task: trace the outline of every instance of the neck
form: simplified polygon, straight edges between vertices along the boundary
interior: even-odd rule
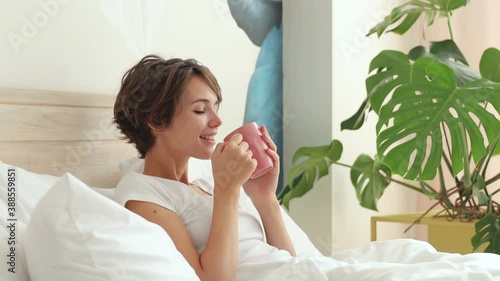
[[[144,172],[142,172],[146,175],[160,177],[181,182],[188,185],[189,184],[188,173],[188,163],[189,157],[171,157],[175,154],[162,153],[151,150],[147,153],[145,157]]]

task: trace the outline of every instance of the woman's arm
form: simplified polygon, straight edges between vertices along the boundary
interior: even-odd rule
[[[281,212],[281,208],[278,201],[276,197],[272,197],[267,200],[260,200],[257,202],[253,202],[260,216],[263,223],[264,229],[266,235],[267,243],[279,249],[288,251],[292,256],[296,256],[296,253],[294,247],[284,223],[283,217]]]
[[[262,220],[268,244],[269,244],[279,249],[288,251],[292,256],[296,255],[295,250],[292,243],[284,223],[279,204],[276,195],[280,166],[279,156],[277,153],[277,147],[271,138],[265,127],[261,125],[260,129],[261,133],[268,146],[267,153],[273,160],[274,168],[259,178],[248,180],[243,186],[245,193],[249,196],[257,210]]]

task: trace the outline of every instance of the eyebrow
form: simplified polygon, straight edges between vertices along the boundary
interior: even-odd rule
[[[200,103],[210,104],[210,100],[202,98],[203,99],[198,99],[192,102],[191,104],[199,103],[202,102]],[[215,105],[219,105],[220,104],[217,100],[215,103]]]

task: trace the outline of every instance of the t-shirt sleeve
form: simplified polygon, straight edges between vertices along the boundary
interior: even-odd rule
[[[116,202],[124,206],[126,202],[132,200],[148,202],[156,204],[168,209],[179,215],[179,211],[176,207],[175,200],[171,193],[167,192],[164,187],[162,188],[160,184],[153,181],[149,181],[135,178],[129,174],[121,179],[116,188],[115,197]]]

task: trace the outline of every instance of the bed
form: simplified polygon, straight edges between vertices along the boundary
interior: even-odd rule
[[[111,123],[114,96],[34,90],[0,89],[0,218],[5,226],[0,229],[0,249],[3,267],[0,273],[0,280],[22,281],[31,280],[77,280],[199,280],[163,229],[130,212],[113,201],[113,188],[126,171],[140,169],[141,162],[132,146],[119,138],[119,134]],[[360,248],[333,254],[334,264],[331,258],[321,256],[304,232],[283,212],[286,226],[298,253],[297,264],[292,268],[281,267],[277,269],[272,280],[328,280],[325,274],[312,270],[324,263],[331,267],[330,274],[344,280],[500,280],[500,259],[497,255],[477,254],[465,256],[437,253],[429,244],[412,240],[385,241],[370,243]],[[209,160],[189,163],[191,177],[210,177]],[[461,279],[442,279],[443,273],[450,268],[459,269]],[[410,264],[421,262],[416,272],[408,271],[408,267],[401,266],[401,261]],[[421,272],[427,272],[422,279]]]

